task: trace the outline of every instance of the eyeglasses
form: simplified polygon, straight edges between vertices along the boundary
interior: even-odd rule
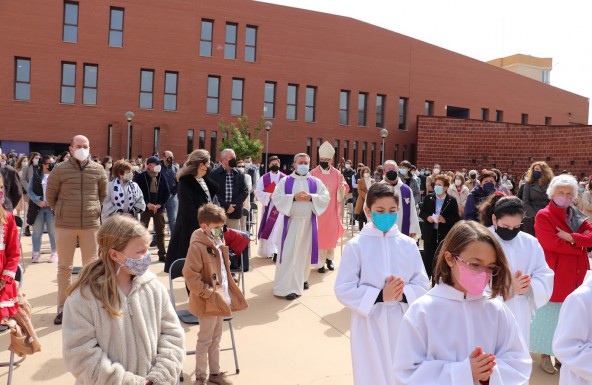
[[[476,263],[468,262],[460,257],[459,255],[454,255],[455,258],[463,263],[468,266],[468,268],[472,271],[476,273],[481,273],[485,271],[488,275],[495,276],[499,273],[500,269],[501,268],[497,265],[483,265]]]

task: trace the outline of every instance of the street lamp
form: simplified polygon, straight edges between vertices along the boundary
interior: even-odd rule
[[[125,113],[128,122],[127,143],[127,156],[126,158],[128,162],[131,158],[131,122],[135,115],[133,112],[129,111]]]
[[[265,173],[269,172],[268,171],[268,165],[269,145],[269,133],[271,129],[272,125],[272,122],[268,121],[267,120],[264,124],[266,131],[266,149],[265,168]]]
[[[380,134],[382,139],[382,143],[381,160],[381,164],[384,164],[385,143],[385,139],[388,135],[388,130],[385,128],[384,128],[380,130]]]

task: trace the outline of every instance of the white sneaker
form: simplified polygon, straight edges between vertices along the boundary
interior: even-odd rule
[[[56,251],[53,251],[48,261],[50,263],[56,263],[58,260],[58,255]]]
[[[38,252],[34,252],[32,256],[32,262],[34,263],[38,263],[40,259],[40,253]]]

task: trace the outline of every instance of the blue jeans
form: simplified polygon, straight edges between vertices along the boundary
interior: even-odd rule
[[[42,207],[39,212],[34,223],[32,231],[32,238],[33,252],[40,252],[41,246],[41,238],[45,227],[46,227],[50,242],[52,252],[57,250],[56,245],[54,232],[55,228],[55,217],[53,213],[49,207]]]
[[[169,199],[165,205],[165,209],[167,214],[169,230],[172,235],[175,226],[177,214],[178,206],[178,200],[177,195],[172,195]]]

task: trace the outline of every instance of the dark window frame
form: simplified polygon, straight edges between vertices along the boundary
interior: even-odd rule
[[[379,128],[384,128],[385,124],[385,113],[386,95],[382,94],[377,94],[376,99],[376,127]],[[381,101],[380,106],[378,102],[378,101],[380,97]]]
[[[64,1],[63,16],[62,37],[62,41],[64,42],[77,43],[78,41],[79,14],[79,2],[75,1]],[[68,23],[66,21],[66,10],[68,5],[71,5],[76,6],[76,24]],[[75,41],[65,40],[65,35],[66,27],[72,27],[76,29],[76,37]]]
[[[238,30],[238,23],[228,22],[226,23],[225,34],[224,59],[233,60],[237,60]],[[228,27],[233,25],[234,29],[234,42],[230,41],[229,40]],[[226,53],[228,47],[233,47],[233,57],[227,57],[227,51]]]
[[[424,111],[427,116],[434,116],[434,101],[430,100],[425,100],[424,107]]]
[[[256,62],[257,60],[257,51],[256,46],[257,48],[258,27],[253,25],[247,25],[245,31],[245,61],[250,62]],[[248,38],[249,34],[248,33],[249,29],[255,30],[254,31],[255,37],[254,42],[253,44],[249,44]],[[253,60],[249,60],[250,56],[250,50],[252,50]]]
[[[211,114],[219,114],[220,112],[219,106],[220,96],[220,87],[221,77],[216,75],[208,75],[207,93],[206,102],[206,113]],[[214,97],[214,95],[210,95],[210,81],[216,79],[217,81],[216,93]],[[216,112],[209,111],[209,102],[211,101],[215,101],[216,103]]]
[[[163,110],[168,111],[178,111],[178,93],[179,75],[179,71],[165,71],[164,82],[164,89],[163,106]],[[175,89],[174,93],[167,92],[167,81],[168,75],[175,75]],[[174,96],[174,109],[170,109],[166,108],[167,95],[169,97]]]
[[[14,100],[23,101],[30,101],[31,97],[31,58],[21,57],[15,57],[14,64],[14,92],[13,96]],[[28,61],[28,81],[19,80],[18,73],[18,69],[19,61]],[[17,98],[17,89],[19,85],[26,85],[28,88],[28,92],[27,90],[28,98],[27,99]]]
[[[299,85],[297,84],[293,84],[289,83],[287,86],[287,94],[286,98],[287,102],[286,107],[286,120],[293,121],[299,120],[298,119],[298,103]],[[290,97],[290,87],[294,87],[294,98],[293,103],[291,102]],[[290,116],[290,111],[291,107],[293,109],[294,115],[293,120]]]
[[[340,90],[339,107],[339,124],[341,125],[345,125],[345,126],[349,125],[349,110],[350,98],[351,92],[348,90],[342,90],[344,89]],[[345,103],[343,106],[343,102],[342,98],[345,97]]]
[[[125,8],[121,7],[110,7],[110,11],[109,32],[108,43],[109,47],[113,47],[122,48],[124,44],[124,34],[125,12]],[[113,27],[113,11],[122,11],[121,29],[117,29]],[[111,37],[113,32],[120,33],[121,33],[121,45],[112,45],[111,42]]]
[[[61,71],[60,104],[76,104],[76,82],[77,62],[63,61],[61,63]],[[64,77],[65,65],[74,65],[74,84],[64,84]],[[64,88],[73,89],[74,93],[74,97],[72,102],[64,102]]]
[[[85,63],[83,65],[83,82],[82,105],[98,105],[98,78],[99,64]],[[87,86],[87,72],[86,74],[87,67],[95,67],[96,71],[95,86]],[[89,103],[85,102],[86,98],[85,97],[85,90],[94,90],[94,97],[95,103]]]
[[[399,130],[403,130],[401,131],[407,130],[407,122],[408,108],[409,98],[403,97],[399,97],[399,112],[398,116],[399,120],[398,125]]]
[[[231,115],[234,116],[242,116],[244,111],[244,91],[245,79],[243,78],[232,78],[231,99]],[[240,99],[235,97],[234,93],[234,89],[235,81],[240,81],[241,87],[241,92]],[[240,113],[237,114],[233,112],[233,106],[235,102],[240,102]]]
[[[275,114],[276,110],[275,106],[277,86],[277,83],[272,81],[265,81],[264,96],[264,117],[267,118],[271,119],[275,118]],[[272,84],[273,88],[272,99],[271,101],[267,100],[267,86]],[[267,110],[268,106],[271,106],[271,114],[269,115]]]
[[[144,109],[153,109],[154,107],[154,90],[155,74],[155,70],[153,69],[142,68],[140,71],[141,72],[140,77],[140,81],[139,104],[139,108]],[[151,73],[152,77],[151,80],[151,84],[150,91],[143,90],[142,87],[142,76],[144,72]],[[151,100],[150,107],[143,107],[142,104],[142,94],[149,94],[151,98]]]
[[[210,19],[202,18],[200,26],[200,57],[213,57],[213,47],[214,25],[214,20]],[[210,39],[204,38],[204,24],[206,24],[209,23],[210,27]],[[205,44],[209,44],[209,55],[202,54],[202,48],[206,48]]]
[[[317,87],[315,86],[311,86],[307,85],[306,87],[305,108],[305,122],[316,122],[316,109],[317,91]],[[312,89],[312,104],[309,104],[308,95],[309,95],[308,91]],[[310,121],[308,118],[308,111],[312,111],[312,118]]]
[[[187,136],[187,154],[189,154],[193,152],[194,142],[194,129],[188,129]]]
[[[504,111],[502,110],[496,110],[496,122],[503,122],[504,116]]]
[[[369,94],[366,92],[359,92],[358,95],[358,126],[361,127],[367,127],[368,125],[367,112],[368,100]],[[363,104],[361,99],[361,98],[363,98]]]
[[[481,120],[488,121],[489,121],[489,108],[481,108]]]

